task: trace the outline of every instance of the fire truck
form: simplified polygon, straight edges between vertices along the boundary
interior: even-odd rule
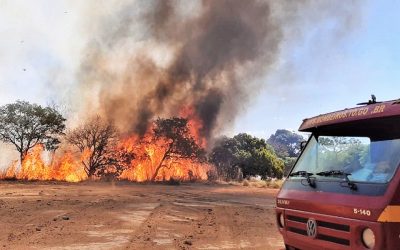
[[[371,100],[356,107],[317,116],[303,121],[298,131],[311,133],[308,141],[303,144],[301,153],[286,179],[276,198],[276,216],[278,228],[283,237],[286,249],[302,249],[306,250],[319,249],[400,249],[400,174],[398,170],[400,162],[400,100],[377,102],[373,95]]]

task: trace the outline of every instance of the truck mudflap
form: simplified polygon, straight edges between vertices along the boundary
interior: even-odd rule
[[[278,219],[279,230],[282,234],[286,245],[293,247],[297,249],[312,250],[330,249],[334,250],[341,249],[367,249],[362,240],[362,233],[366,228],[370,228],[374,232],[375,238],[375,245],[373,249],[387,249],[385,246],[385,240],[383,224],[378,222],[372,222],[313,213],[295,210],[276,208]],[[284,217],[284,227],[279,222],[279,217],[282,213]]]

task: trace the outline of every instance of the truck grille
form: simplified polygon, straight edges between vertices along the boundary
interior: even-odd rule
[[[326,241],[342,245],[343,246],[350,246],[350,225],[340,224],[321,218],[314,218],[317,223],[317,234],[315,238],[322,241]],[[308,237],[307,234],[307,222],[310,218],[304,216],[291,214],[287,210],[286,217],[286,227],[287,231]]]

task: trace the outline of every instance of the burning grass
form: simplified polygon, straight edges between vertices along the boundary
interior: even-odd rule
[[[53,155],[49,162],[44,161],[46,157],[45,153],[44,146],[39,144],[32,149],[26,156],[20,165],[18,161],[14,161],[6,170],[1,173],[0,178],[3,179],[34,180],[52,180],[72,182],[78,182],[87,179],[87,176],[79,162],[79,160],[74,159],[72,152],[65,152],[62,156],[56,157]]]
[[[156,181],[161,182],[173,182],[207,180],[209,171],[213,171],[214,167],[201,159],[206,140],[199,136],[198,130],[201,126],[195,119],[189,120],[178,118],[172,119],[160,119],[150,126],[147,133],[141,136],[135,134],[130,136],[118,139],[113,147],[113,158],[102,160],[98,165],[94,164],[99,157],[104,157],[108,144],[103,142],[104,146],[99,148],[88,146],[84,142],[87,138],[83,136],[79,137],[82,141],[78,152],[70,145],[64,145],[64,149],[54,152],[48,152],[43,145],[39,144],[30,150],[21,163],[16,160],[0,174],[0,179],[17,180],[38,180],[45,181],[52,180],[72,182],[77,182],[89,179],[114,179],[138,182]],[[112,164],[122,162],[117,158],[128,153],[132,156],[124,166],[118,165],[122,171],[116,172]],[[95,128],[96,132],[100,131],[101,126],[86,126],[84,132],[89,128]],[[190,117],[190,111],[184,112]],[[96,141],[89,145],[96,145]]]

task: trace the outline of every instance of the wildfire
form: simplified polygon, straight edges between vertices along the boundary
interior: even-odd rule
[[[68,151],[64,153],[61,157],[57,158],[53,155],[50,163],[46,163],[43,159],[45,155],[45,150],[43,145],[37,145],[26,155],[20,166],[18,161],[15,161],[3,174],[2,178],[14,178],[24,180],[53,180],[73,182],[78,182],[87,178],[87,176],[81,165],[78,161],[74,160],[72,152]]]
[[[150,125],[148,131],[144,136],[132,135],[120,140],[118,144],[119,149],[133,153],[135,156],[129,165],[121,174],[118,178],[120,179],[139,182],[150,181],[167,181],[171,179],[186,181],[199,180],[206,180],[208,171],[213,170],[212,166],[206,163],[197,161],[196,159],[190,159],[173,155],[173,157],[166,157],[168,141],[162,138],[156,138]],[[86,150],[79,154],[70,148],[61,152],[52,153],[46,152],[43,145],[38,145],[31,149],[24,159],[21,164],[17,161],[13,162],[0,176],[1,179],[14,178],[24,180],[53,180],[73,182],[78,182],[87,179],[88,175],[82,163],[90,157],[90,151]],[[184,108],[180,115],[188,119],[188,127],[191,135],[199,146],[203,149],[206,145],[206,139],[199,134],[202,124],[191,108]]]
[[[182,109],[180,113],[180,116],[186,118],[188,121],[189,129],[191,134],[194,138],[196,140],[197,144],[203,148],[206,148],[207,144],[207,141],[205,137],[200,134],[200,132],[203,128],[203,125],[200,119],[191,106],[187,106]]]
[[[152,180],[152,178],[156,172],[159,165],[163,159],[166,150],[165,143],[162,139],[152,143],[149,142],[154,140],[151,132],[147,132],[146,137],[139,142],[137,137],[128,138],[122,143],[126,149],[134,150],[135,153],[138,157],[131,162],[131,166],[121,174],[120,178],[123,179],[140,182]],[[207,172],[211,170],[212,166],[205,163],[201,163],[188,159],[181,159],[177,160],[167,159],[163,164],[154,179],[156,181],[167,181],[172,179],[188,181],[193,180],[207,180]]]

